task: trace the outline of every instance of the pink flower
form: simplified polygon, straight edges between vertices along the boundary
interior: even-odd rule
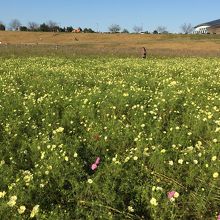
[[[97,157],[96,161],[95,162],[96,165],[99,165],[100,161],[100,157]]]
[[[218,220],[220,220],[220,214],[218,214],[217,219]]]
[[[92,171],[93,170],[97,169],[98,166],[100,162],[100,157],[96,157],[98,158],[96,159],[95,164],[94,162],[91,166]]]
[[[169,199],[173,198],[176,192],[175,191],[171,191],[167,193],[167,195]]]
[[[94,163],[93,165],[92,163],[91,169],[93,170],[97,169],[97,165]]]

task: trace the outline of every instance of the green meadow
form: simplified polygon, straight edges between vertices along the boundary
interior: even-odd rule
[[[216,219],[220,211],[220,58],[176,57],[158,58],[151,57],[147,59],[102,57],[65,58],[49,57],[0,57],[0,76],[0,219],[48,219],[52,220],[93,219],[136,219],[163,220]]]

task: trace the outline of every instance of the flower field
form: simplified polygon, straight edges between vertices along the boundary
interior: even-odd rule
[[[125,59],[105,58],[77,58],[73,59],[42,57],[30,58],[0,58],[0,219],[68,219],[174,219],[220,219],[220,128],[220,58],[166,58],[162,59],[150,58],[145,60],[130,58]]]

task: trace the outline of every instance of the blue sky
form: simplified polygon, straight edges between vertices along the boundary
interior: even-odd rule
[[[180,26],[184,23],[190,23],[194,25],[208,21],[220,19],[220,0],[140,0],[1,0],[0,9],[0,21],[4,23],[7,26],[12,19],[18,19],[23,25],[27,25],[28,23],[33,21],[40,24],[51,20],[58,23],[61,26],[86,27],[90,27],[95,30],[104,31],[108,31],[108,27],[112,24],[119,24],[122,28],[126,28],[130,31],[133,31],[133,26],[142,26],[144,31],[153,31],[159,26],[165,26],[169,32],[180,32]]]

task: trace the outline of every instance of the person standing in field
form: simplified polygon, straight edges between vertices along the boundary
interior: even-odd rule
[[[144,47],[142,47],[142,58],[145,59],[146,59],[146,54],[147,56],[146,52],[146,48]]]

